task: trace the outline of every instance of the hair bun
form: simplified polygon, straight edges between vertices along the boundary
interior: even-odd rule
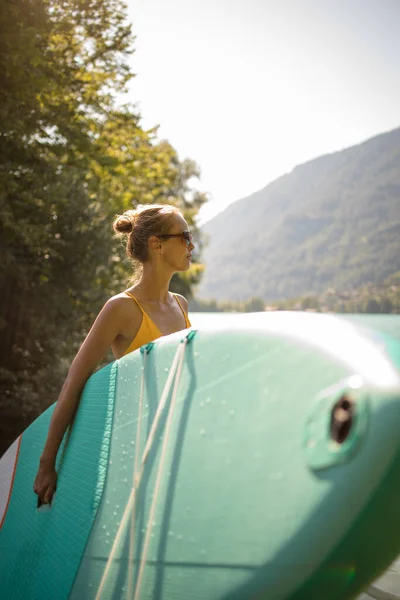
[[[133,230],[135,222],[134,216],[127,214],[117,216],[113,224],[114,231],[118,233],[130,234]]]

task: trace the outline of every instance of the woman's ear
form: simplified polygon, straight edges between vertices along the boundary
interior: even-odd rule
[[[159,239],[155,236],[150,236],[149,238],[149,242],[150,246],[153,251],[158,253],[162,253],[162,245]]]

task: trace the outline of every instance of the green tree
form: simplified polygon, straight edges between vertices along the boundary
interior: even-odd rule
[[[252,298],[244,304],[244,312],[257,312],[264,311],[265,309],[265,302],[263,299],[254,297],[255,298]]]
[[[191,225],[206,197],[189,186],[199,170],[191,160],[180,161],[174,148],[167,142],[157,140],[157,129],[143,130],[138,112],[131,106],[118,106],[116,99],[133,75],[128,60],[133,51],[134,38],[126,18],[126,8],[120,0],[34,0],[4,0],[0,7],[0,233],[2,256],[0,263],[0,315],[0,380],[2,423],[6,422],[6,414],[18,424],[9,432],[0,431],[5,445],[41,410],[55,400],[68,363],[106,297],[120,289],[131,275],[131,266],[125,259],[123,250],[112,234],[111,223],[113,216],[136,204],[156,201],[173,203],[180,207]],[[176,278],[174,285],[189,292],[202,273],[199,264],[183,278]]]

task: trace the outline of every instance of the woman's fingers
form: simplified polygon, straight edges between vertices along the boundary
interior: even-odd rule
[[[45,494],[44,497],[44,502],[45,504],[49,504],[51,502],[54,491],[48,489]]]
[[[51,469],[47,471],[43,472],[43,469],[40,468],[35,480],[33,488],[35,493],[38,495],[38,501],[42,504],[50,504],[56,488],[57,475],[55,469]]]

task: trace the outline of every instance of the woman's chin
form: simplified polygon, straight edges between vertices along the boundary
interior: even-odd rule
[[[189,259],[185,259],[178,270],[181,271],[185,271],[189,270],[189,269],[191,265],[191,260]]]

